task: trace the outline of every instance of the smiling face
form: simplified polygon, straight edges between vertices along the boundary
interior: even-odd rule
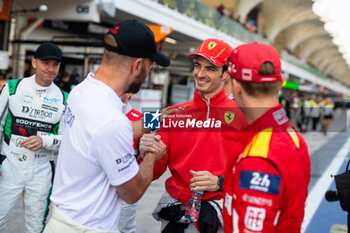
[[[43,86],[50,86],[53,81],[56,77],[58,73],[60,65],[61,62],[55,59],[40,60],[40,59],[33,58],[32,60],[32,64],[36,71],[35,72],[35,80],[38,85]]]
[[[223,89],[224,85],[223,72],[223,67],[219,67],[214,65],[211,63],[205,58],[201,56],[197,56],[196,63],[195,61],[194,69],[193,73],[194,73],[196,89],[201,96],[207,99],[211,98],[212,97]]]

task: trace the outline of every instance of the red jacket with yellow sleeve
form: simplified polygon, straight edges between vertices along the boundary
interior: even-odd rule
[[[250,139],[244,150],[240,155],[238,159],[229,170],[229,174],[227,178],[224,182],[224,191],[225,195],[223,215],[225,232],[259,232],[263,233],[282,232],[300,232],[301,226],[303,220],[305,203],[307,196],[307,189],[310,179],[310,160],[307,146],[302,136],[289,121],[283,108],[279,105],[268,110],[265,114],[248,126],[245,133],[246,135],[250,135]]]

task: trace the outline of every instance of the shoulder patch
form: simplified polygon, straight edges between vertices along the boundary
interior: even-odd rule
[[[289,120],[284,109],[282,108],[278,110],[272,113],[272,114],[274,118],[274,119],[278,125],[281,125],[285,123]]]
[[[296,147],[299,148],[300,146],[299,138],[298,137],[295,131],[292,126],[288,126],[290,127],[287,127],[287,131],[292,139]]]
[[[260,157],[267,158],[269,149],[269,146],[272,134],[272,128],[267,128],[256,134],[252,140],[249,144],[245,149],[243,153],[243,158],[248,157],[246,156],[253,157]]]
[[[246,189],[258,191],[277,195],[279,193],[281,181],[281,176],[273,175],[266,173],[255,171],[250,171],[242,170],[240,174],[240,178],[239,187],[241,189]]]

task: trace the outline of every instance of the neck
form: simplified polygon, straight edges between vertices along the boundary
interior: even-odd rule
[[[212,97],[215,95],[210,94],[206,94],[199,92],[198,92],[201,97],[206,100],[208,100]]]
[[[225,86],[225,91],[227,96],[231,95],[232,93],[233,95],[233,84],[232,80],[229,80],[227,84]]]
[[[223,89],[221,87],[221,89],[214,91],[216,92],[206,93],[199,91],[198,92],[199,95],[206,100],[208,100],[217,94]]]
[[[247,98],[244,102],[243,112],[244,112],[247,118],[248,124],[250,124],[259,118],[264,114],[270,109],[278,105],[279,104],[278,99],[274,98],[276,97],[271,98],[267,97],[260,98],[252,97],[247,97]]]
[[[49,87],[52,83],[52,81],[43,81],[38,78],[37,77],[36,75],[34,79],[36,84],[42,87]]]
[[[125,88],[127,85],[127,77],[125,73],[122,69],[107,67],[106,66],[101,64],[94,77],[96,79],[104,83],[113,89],[118,96],[120,96],[125,93]]]

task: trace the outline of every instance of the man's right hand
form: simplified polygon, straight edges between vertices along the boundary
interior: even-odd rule
[[[2,170],[0,166],[0,176],[2,176]]]

